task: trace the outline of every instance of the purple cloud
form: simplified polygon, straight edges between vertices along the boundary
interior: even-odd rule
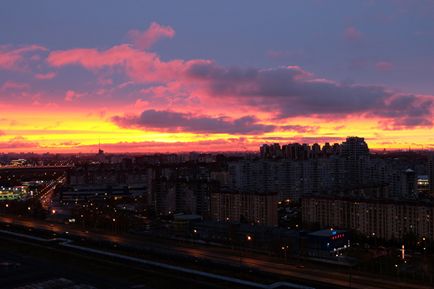
[[[191,66],[187,72],[190,77],[203,83],[210,94],[216,97],[233,97],[246,104],[270,110],[278,111],[281,118],[309,115],[325,116],[336,115],[347,115],[357,113],[365,113],[389,119],[394,123],[407,127],[416,126],[432,126],[432,118],[433,101],[413,95],[398,95],[381,86],[342,84],[335,82],[316,78],[311,74],[298,67],[291,66],[272,69],[258,69],[226,68],[213,63],[200,63]]]
[[[111,118],[113,122],[122,127],[134,127],[146,129],[169,131],[182,131],[200,133],[217,133],[240,134],[253,134],[274,131],[277,127],[273,125],[266,125],[258,123],[258,119],[252,116],[246,116],[232,120],[226,117],[194,116],[190,114],[177,112],[154,110],[153,109],[143,111],[139,116],[115,116]]]
[[[350,41],[356,41],[360,39],[362,35],[360,31],[355,27],[354,26],[350,26],[345,29],[344,34],[345,39],[349,40]]]

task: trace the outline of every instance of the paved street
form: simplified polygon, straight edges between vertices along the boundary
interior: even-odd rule
[[[342,272],[337,272],[334,270],[325,270],[323,266],[308,266],[301,268],[293,264],[284,264],[277,262],[275,258],[257,255],[245,252],[223,248],[194,245],[190,244],[177,242],[175,246],[174,241],[162,242],[157,242],[136,236],[111,234],[104,232],[94,232],[84,231],[80,229],[69,225],[57,224],[52,224],[42,221],[12,218],[8,217],[0,217],[0,222],[12,225],[13,224],[22,226],[32,229],[36,229],[49,231],[59,234],[63,234],[67,231],[69,235],[77,236],[94,241],[106,241],[129,247],[140,248],[146,248],[150,250],[168,253],[188,255],[192,257],[208,259],[216,263],[229,264],[241,264],[252,268],[286,277],[292,280],[305,280],[319,282],[336,286],[346,287],[350,285],[349,280],[349,274]],[[430,287],[426,286],[411,284],[369,276],[362,276],[353,273],[351,277],[351,287],[354,288],[416,288],[424,289]]]

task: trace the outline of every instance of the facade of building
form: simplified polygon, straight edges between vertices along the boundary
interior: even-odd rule
[[[347,249],[351,247],[350,237],[348,232],[344,230],[326,229],[316,231],[308,234],[305,242],[304,250],[304,254],[313,257],[329,257],[333,256],[337,257],[341,255],[342,251]]]
[[[212,220],[220,222],[239,222],[254,223],[263,225],[274,226],[278,225],[277,206],[278,201],[276,194],[239,193],[233,192],[219,192],[211,194],[211,216]]]
[[[331,193],[339,191],[345,187],[345,182],[347,174],[346,167],[346,160],[338,155],[332,155],[326,158],[313,158],[302,160],[281,159],[273,160],[267,159],[249,160],[245,160],[229,163],[228,168],[229,179],[228,186],[231,190],[244,192],[277,192],[279,200],[283,200],[290,199],[298,202],[303,195],[311,195],[323,193]],[[365,179],[371,181],[372,177],[366,176]],[[370,173],[367,168],[365,174]]]
[[[105,200],[110,198],[135,197],[144,195],[147,189],[144,185],[139,184],[137,185],[116,185],[78,185],[71,187],[66,187],[61,190],[59,195],[61,200],[67,202],[72,202],[94,200]]]
[[[430,192],[430,185],[428,175],[421,175],[417,176],[416,187],[417,185],[417,193],[420,194],[429,194]]]
[[[434,194],[434,156],[431,156],[428,161],[428,175],[429,189],[431,194]]]
[[[414,233],[420,238],[434,239],[434,225],[433,221],[434,209],[434,204],[414,201],[399,201],[374,199],[350,198],[346,198],[311,196],[302,199],[302,222],[306,225],[318,225],[321,227],[333,227],[342,229],[353,230],[367,236],[372,236],[386,240],[401,239],[407,234]]]

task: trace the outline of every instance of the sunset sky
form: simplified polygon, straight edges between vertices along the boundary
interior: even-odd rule
[[[395,148],[434,149],[433,113],[434,109],[434,1],[377,0],[229,1],[57,1],[35,1],[7,0],[0,3],[0,152],[96,152],[100,140],[104,151],[111,152],[242,151],[256,150],[261,143],[320,142],[339,142],[348,135],[365,136],[371,148]]]

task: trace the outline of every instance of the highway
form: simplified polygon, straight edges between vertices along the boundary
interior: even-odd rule
[[[40,201],[43,208],[47,210],[49,209],[52,203],[52,199],[54,195],[55,190],[57,186],[58,185],[66,181],[66,177],[62,176],[61,176],[55,180],[51,181],[40,191],[39,196]]]
[[[5,217],[0,217],[0,222],[12,225],[18,225],[31,229],[35,229],[49,231],[58,234],[65,234],[77,236],[86,240],[111,242],[125,247],[150,250],[167,254],[180,254],[191,257],[207,259],[215,263],[232,265],[239,264],[247,266],[256,270],[274,274],[281,276],[290,280],[304,280],[308,285],[317,284],[328,284],[336,287],[367,288],[365,289],[381,288],[406,289],[410,288],[419,289],[427,289],[432,287],[422,285],[410,284],[400,281],[390,280],[372,275],[362,275],[357,272],[351,275],[351,280],[348,272],[339,272],[323,265],[317,266],[308,266],[301,268],[293,264],[284,264],[279,260],[275,258],[256,254],[223,248],[190,244],[170,241],[163,241],[149,240],[144,237],[133,236],[129,235],[120,235],[104,232],[84,231],[79,228],[69,225],[57,224],[51,224],[43,221]]]
[[[26,166],[22,166],[6,165],[2,165],[4,166],[0,166],[0,170],[26,170],[39,169],[43,170],[50,169],[68,169],[74,167],[71,165],[42,165]]]
[[[52,242],[38,242],[29,238],[17,238],[3,232],[0,236],[0,276],[0,285],[1,289],[31,288],[36,284],[42,281],[64,278],[75,282],[92,286],[92,288],[117,289],[137,288],[152,289],[178,288],[183,289],[225,289],[229,287],[236,289],[246,289],[251,287],[244,286],[227,282],[198,276],[193,277],[189,274],[174,274],[173,271],[156,268],[135,262],[130,262],[82,252],[66,247],[55,246]],[[5,267],[4,263],[19,264]],[[87,286],[73,288],[91,288]],[[32,287],[22,287],[27,285]]]

